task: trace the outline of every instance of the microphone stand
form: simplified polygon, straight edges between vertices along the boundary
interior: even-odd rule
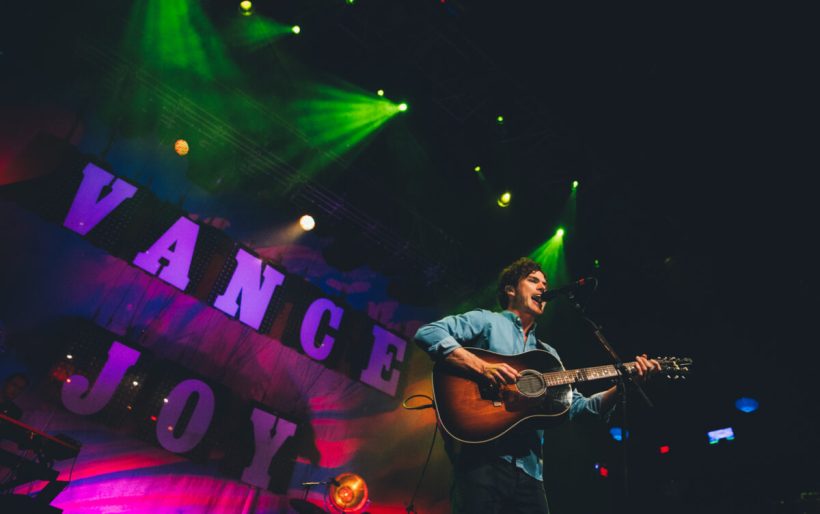
[[[622,431],[623,459],[622,467],[623,483],[623,504],[626,512],[630,511],[627,505],[629,494],[628,469],[628,449],[627,396],[626,391],[627,381],[632,384],[649,407],[655,407],[641,386],[633,378],[629,373],[620,357],[603,334],[602,327],[586,315],[583,307],[572,290],[565,292],[567,298],[580,315],[593,329],[593,334],[610,357],[618,373],[617,382],[617,389],[620,394],[619,400],[622,417]]]
[[[309,495],[309,491],[312,486],[321,485],[334,485],[338,486],[339,482],[335,480],[335,476],[327,481],[314,481],[302,482],[301,485],[304,489],[304,496],[303,500],[307,501],[308,495]]]

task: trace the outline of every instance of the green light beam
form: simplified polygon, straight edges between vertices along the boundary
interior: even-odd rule
[[[360,151],[390,119],[400,112],[397,104],[348,84],[344,88],[327,85],[314,85],[309,89],[310,98],[292,102],[290,116],[312,146],[339,157],[355,151]],[[302,172],[311,175],[328,164],[326,156],[313,152],[300,167]]]
[[[152,69],[162,71],[183,71],[193,75],[202,80],[225,80],[238,76],[238,71],[228,57],[219,35],[197,2],[186,0],[138,0],[133,4],[123,44],[124,48],[139,56],[144,65]]]
[[[557,287],[568,282],[568,274],[564,252],[563,235],[556,234],[538,247],[528,255],[536,262],[540,264],[547,277],[550,287]]]
[[[241,16],[234,18],[227,30],[226,37],[230,45],[252,51],[267,47],[283,37],[293,36],[292,27],[258,15],[246,17]]]

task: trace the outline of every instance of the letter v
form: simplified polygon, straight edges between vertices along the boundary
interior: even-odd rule
[[[116,179],[113,175],[89,162],[83,170],[84,177],[63,224],[67,228],[81,235],[85,235],[125,200],[133,196],[138,191],[136,187],[120,179]],[[100,199],[104,187],[111,183],[111,191]]]

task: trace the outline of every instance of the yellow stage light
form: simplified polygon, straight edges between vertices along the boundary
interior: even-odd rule
[[[187,141],[183,139],[177,139],[174,144],[174,149],[177,154],[181,156],[187,155],[189,151],[189,146]]]

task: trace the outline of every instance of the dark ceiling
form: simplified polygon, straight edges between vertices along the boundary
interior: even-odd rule
[[[570,275],[600,274],[602,294],[617,292],[621,300],[605,307],[614,311],[660,292],[669,296],[706,294],[740,311],[755,312],[777,308],[759,301],[758,292],[765,283],[768,299],[808,293],[807,272],[812,197],[806,182],[818,168],[807,150],[818,134],[809,112],[814,72],[809,55],[814,37],[798,12],[654,7],[573,8],[543,3],[395,1],[256,2],[257,14],[305,27],[300,37],[287,39],[261,53],[231,50],[246,79],[244,89],[257,96],[296,68],[371,90],[384,87],[394,99],[407,99],[411,111],[390,121],[361,151],[333,162],[313,179],[317,187],[360,218],[325,224],[336,241],[326,253],[344,269],[367,263],[404,283],[421,284],[421,290],[395,288],[401,300],[449,306],[491,281],[500,266],[544,243],[560,223],[572,179],[578,179],[577,220],[565,238]],[[115,55],[131,8],[128,4],[20,3],[4,7],[2,39],[3,82],[7,102],[32,103],[45,95],[82,105],[112,95],[105,83],[77,85],[73,80],[86,42]],[[282,186],[263,173],[237,184],[235,194],[257,197]],[[203,10],[219,30],[237,13],[234,1],[202,2]],[[510,208],[499,209],[494,200],[506,188],[514,194]],[[483,181],[471,168],[482,165]],[[499,113],[506,117],[502,127],[494,119]]]
[[[372,240],[394,238],[363,253],[356,235],[362,224],[337,223],[338,246],[352,245],[354,252],[339,248],[340,266],[355,267],[368,254],[370,266],[398,275],[396,268],[409,264],[413,273],[426,272],[433,287],[459,295],[491,280],[498,267],[546,241],[560,223],[572,179],[580,181],[577,224],[566,237],[572,275],[589,275],[594,258],[610,265],[624,259],[637,269],[663,268],[666,258],[707,253],[714,264],[738,265],[744,251],[767,234],[791,230],[797,203],[775,195],[790,188],[785,178],[808,167],[794,155],[803,140],[800,91],[808,92],[809,67],[804,65],[809,35],[794,26],[798,17],[755,11],[617,7],[577,9],[543,3],[390,2],[256,2],[257,15],[304,26],[303,34],[262,51],[231,50],[245,78],[241,88],[260,97],[296,69],[370,89],[385,88],[393,99],[407,99],[411,111],[390,121],[362,150],[332,163],[313,180],[382,230]],[[4,32],[4,60],[23,66],[28,55],[39,60],[34,78],[50,64],[61,65],[66,51],[76,60],[78,39],[116,54],[130,11],[129,4],[81,7],[64,5],[22,4],[7,9],[10,28]],[[219,30],[237,13],[234,1],[202,2],[203,10]],[[237,185],[249,193],[282,186],[261,176]],[[513,193],[512,206],[500,210],[494,202],[504,189]],[[506,118],[500,127],[494,119],[500,113]],[[471,170],[481,164],[483,178]]]
[[[255,2],[258,15],[304,26],[303,33],[260,51],[231,50],[245,78],[243,90],[258,97],[295,73],[353,84],[367,91],[384,88],[394,100],[408,100],[411,111],[390,121],[362,150],[334,161],[311,180],[346,216],[321,224],[335,240],[325,255],[341,269],[366,264],[396,279],[392,291],[400,300],[448,308],[492,282],[500,266],[533,250],[552,235],[562,219],[572,180],[579,179],[576,222],[564,239],[570,276],[598,275],[601,285],[595,306],[617,321],[640,315],[657,321],[661,334],[680,329],[711,310],[737,327],[763,324],[777,330],[809,296],[812,193],[806,182],[818,168],[808,149],[818,134],[808,114],[814,73],[808,55],[814,35],[803,28],[801,13],[709,8],[636,7],[574,8],[543,3],[404,1]],[[3,85],[7,104],[62,100],[84,108],[116,95],[104,80],[78,79],[102,59],[85,55],[88,45],[116,56],[131,9],[130,4],[22,3],[4,7],[2,40]],[[236,182],[232,195],[256,199],[260,220],[282,184],[261,173]],[[237,15],[234,1],[201,2],[212,24],[220,31]],[[506,188],[514,195],[509,209],[499,209],[494,200]],[[294,211],[313,197],[289,195]],[[221,155],[209,155],[204,167],[215,168]],[[484,180],[471,169],[480,163]],[[494,119],[500,113],[506,118],[500,127]],[[224,145],[228,161],[236,152]]]

